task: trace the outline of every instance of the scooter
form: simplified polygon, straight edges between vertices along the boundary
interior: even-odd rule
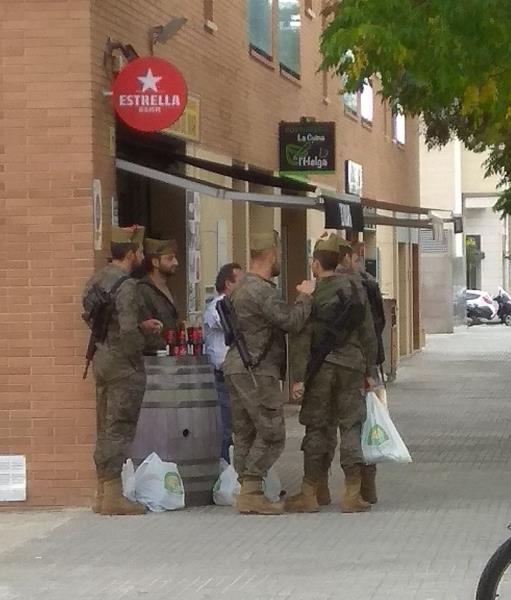
[[[507,326],[511,326],[511,297],[503,288],[499,288],[498,293],[493,299],[498,305],[497,315],[501,322]]]
[[[501,320],[497,315],[497,311],[492,310],[492,307],[488,306],[482,306],[467,303],[466,311],[467,319],[467,325],[470,326],[485,324],[500,324]]]
[[[469,301],[466,306],[467,324],[469,326],[485,324],[491,325],[500,324],[504,324],[511,327],[511,297],[504,289],[500,287],[497,294],[493,299],[493,305],[480,305]]]

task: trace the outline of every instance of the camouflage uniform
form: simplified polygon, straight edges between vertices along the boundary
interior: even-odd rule
[[[275,285],[253,273],[248,273],[233,292],[231,299],[249,351],[254,360],[262,358],[253,372],[257,387],[243,365],[237,348],[233,346],[229,349],[224,364],[224,372],[231,400],[234,441],[234,466],[240,478],[262,478],[279,457],[285,446],[285,427],[283,410],[284,398],[279,382],[285,369],[286,355],[285,332],[299,333],[306,321],[311,311],[311,298],[300,294],[294,306],[290,307],[283,300]]]
[[[97,420],[97,439],[94,457],[98,476],[107,479],[119,477],[133,439],[144,394],[146,379],[143,355],[144,337],[139,328],[138,314],[137,283],[132,279],[128,279],[120,285],[115,295],[115,309],[110,322],[105,343],[98,345],[93,361],[93,371],[96,382]],[[95,282],[107,291],[110,290],[119,278],[126,276],[126,272],[116,265],[109,264],[93,276],[86,285],[84,297]]]
[[[349,468],[363,462],[360,434],[365,417],[365,405],[362,393],[365,374],[368,368],[373,365],[376,352],[376,340],[367,297],[358,278],[335,274],[318,281],[313,297],[312,317],[303,333],[295,340],[293,358],[294,373],[297,380],[304,381],[307,366],[314,348],[319,344],[327,328],[331,326],[339,309],[339,302],[336,293],[340,288],[348,298],[352,294],[350,280],[356,284],[359,296],[364,306],[363,322],[352,332],[346,344],[330,352],[310,384],[306,387],[299,419],[306,429],[303,443],[305,479],[316,483],[328,469],[334,457],[338,428],[341,434],[340,459],[343,468]]]
[[[141,322],[152,318],[160,320],[163,324],[162,335],[154,334],[146,335],[146,343],[144,351],[147,354],[154,354],[158,350],[166,349],[166,340],[164,336],[168,330],[177,328],[178,314],[171,292],[166,293],[154,284],[148,275],[138,282],[138,295],[140,306],[140,313],[139,318]]]

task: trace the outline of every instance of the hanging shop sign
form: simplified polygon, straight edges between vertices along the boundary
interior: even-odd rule
[[[180,118],[186,108],[187,100],[187,87],[183,76],[175,66],[160,58],[149,57],[135,59],[127,64],[115,79],[112,90],[112,94],[114,109],[121,120],[134,129],[147,132],[159,131],[171,126]]]
[[[345,193],[358,196],[362,196],[363,182],[363,170],[362,165],[350,160],[345,160]]]
[[[279,126],[280,170],[281,174],[324,174],[335,173],[335,122],[281,122]]]

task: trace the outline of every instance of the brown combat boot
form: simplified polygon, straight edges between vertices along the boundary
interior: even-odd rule
[[[376,485],[376,465],[362,465],[361,470],[361,495],[363,499],[371,504],[376,504],[378,500],[377,496]]]
[[[322,474],[318,482],[316,493],[317,501],[320,506],[325,506],[331,504],[331,497],[329,489],[329,478],[328,473]]]
[[[106,480],[104,483],[103,499],[100,512],[103,515],[141,515],[147,512],[146,508],[140,504],[132,502],[123,496],[122,491],[122,483],[120,478],[110,480]]]
[[[236,507],[239,513],[244,514],[279,515],[284,513],[284,506],[281,501],[274,503],[269,502],[262,492],[262,479],[250,479],[244,478],[241,487],[240,492],[236,501]]]
[[[95,496],[92,506],[93,513],[100,513],[102,505],[104,493],[104,487],[105,477],[97,475],[97,484]]]
[[[317,485],[304,478],[302,484],[301,491],[299,494],[291,496],[287,499],[285,501],[284,507],[286,512],[291,512],[310,513],[319,511],[319,506],[316,494]]]
[[[365,512],[371,509],[371,505],[363,499],[360,493],[361,489],[361,465],[355,465],[351,467],[343,467],[345,475],[345,486],[341,496],[340,506],[343,513],[352,513]]]

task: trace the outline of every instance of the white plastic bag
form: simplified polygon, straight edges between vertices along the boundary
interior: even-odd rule
[[[378,398],[374,392],[368,392],[366,395],[367,417],[362,429],[362,448],[366,464],[374,464],[382,462],[387,462],[410,463],[412,459],[408,450],[391,419],[387,409]]]
[[[235,506],[236,497],[239,493],[240,489],[240,484],[238,480],[238,475],[235,470],[233,464],[233,448],[231,445],[230,450],[230,458],[231,464],[221,472],[217,480],[213,489],[213,500],[216,505],[223,506]],[[280,500],[280,496],[282,489],[280,479],[274,467],[272,467],[263,481],[263,491],[267,499],[271,502],[276,502]]]
[[[176,464],[171,462],[163,462],[156,453],[152,453],[146,458],[136,470],[135,475],[136,497],[137,501],[145,505],[153,512],[161,512],[165,510],[175,510],[185,507],[185,493],[183,483]]]
[[[267,499],[271,502],[278,502],[280,499],[280,495],[282,491],[282,487],[280,479],[274,467],[271,467],[268,472],[266,477],[263,480],[263,491]]]
[[[219,477],[217,480],[213,489],[213,500],[216,505],[223,506],[234,506],[236,498],[240,490],[240,484],[238,480],[238,476],[232,464],[221,472]]]
[[[135,471],[133,463],[131,459],[128,459],[123,466],[122,470],[121,475],[123,494],[129,501],[136,502],[136,496]]]

